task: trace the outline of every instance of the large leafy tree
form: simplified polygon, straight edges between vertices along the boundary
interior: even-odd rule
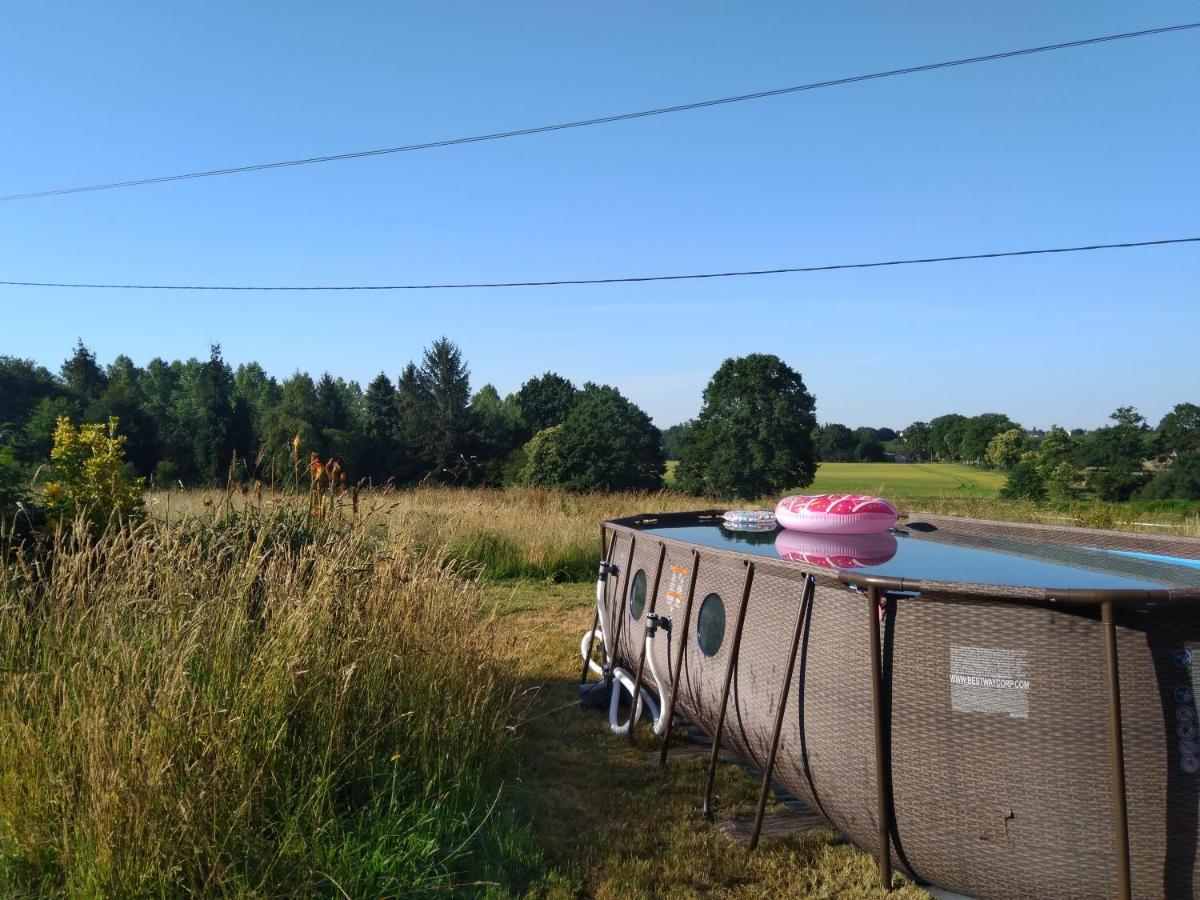
[[[857,442],[854,432],[844,424],[838,423],[827,423],[817,429],[814,440],[818,458],[823,462],[847,462],[854,461]]]
[[[517,402],[528,434],[532,434],[565,421],[578,399],[579,391],[569,380],[551,372],[547,372],[524,383],[517,394]]]
[[[47,369],[30,360],[0,355],[0,429],[10,428],[26,421],[36,406],[44,399],[60,395],[63,389]]]
[[[915,421],[901,432],[899,439],[901,450],[910,457],[916,459],[925,459],[929,457],[931,449],[931,424],[923,421]]]
[[[998,413],[984,413],[973,417],[963,423],[960,445],[960,458],[967,462],[979,463],[986,462],[986,455],[989,444],[996,435],[1015,429],[1019,430],[1019,426],[1005,415]]]
[[[1139,463],[1149,455],[1150,449],[1149,445],[1150,429],[1146,420],[1134,407],[1124,406],[1116,409],[1109,417],[1113,424],[1091,432],[1085,442],[1085,451],[1091,455],[1091,463],[1101,465],[1114,465],[1121,462]]]
[[[941,461],[956,461],[962,458],[962,437],[967,418],[960,414],[952,413],[936,417],[930,421],[929,450],[934,457]]]
[[[682,457],[676,473],[677,484],[688,493],[756,497],[810,484],[817,469],[812,435],[816,427],[814,398],[807,390],[800,374],[772,354],[754,354],[726,360],[713,376],[703,394],[703,406],[685,440]]]
[[[1024,433],[1019,429],[1013,428],[995,435],[988,444],[985,455],[988,465],[1006,471],[1012,470],[1021,460],[1028,448],[1028,441]]]
[[[608,490],[656,490],[661,488],[665,462],[660,433],[647,414],[621,394],[616,388],[588,383],[581,391],[573,408],[561,425],[544,429],[533,438],[526,449],[535,475],[528,480],[538,483],[559,485],[575,491]]]
[[[1179,454],[1200,452],[1200,406],[1190,403],[1180,403],[1164,416],[1158,427],[1158,447],[1161,452]]]
[[[854,431],[853,436],[855,441],[854,452],[854,460],[860,462],[878,462],[884,459],[885,451],[883,443],[876,429],[868,427],[860,427]],[[887,431],[894,435],[889,428]]]
[[[683,437],[691,423],[687,422],[674,425],[662,430],[662,443],[667,459],[678,460],[682,451]]]

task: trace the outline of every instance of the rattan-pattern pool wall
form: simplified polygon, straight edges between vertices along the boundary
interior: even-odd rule
[[[684,543],[640,529],[672,517],[642,516],[606,523],[612,562],[629,571],[608,580],[606,633],[620,632],[616,658],[631,671],[638,665],[647,617],[631,618],[623,592],[638,568],[653,576],[663,547],[666,565],[653,604],[673,621],[670,641],[655,639],[656,664],[663,673],[684,648],[676,710],[711,732],[717,718],[748,566],[754,570],[721,744],[761,768],[767,756],[804,579],[815,575],[815,596],[807,611],[781,731],[773,779],[820,812],[845,836],[872,852],[882,846],[868,625],[876,617],[868,591],[881,602],[881,707],[884,769],[883,813],[890,835],[889,861],[917,878],[973,896],[1004,898],[1090,898],[1121,895],[1118,810],[1114,798],[1103,609],[1110,609],[1115,623],[1132,896],[1193,898],[1200,883],[1200,777],[1180,768],[1181,717],[1195,721],[1195,702],[1177,703],[1176,688],[1192,686],[1191,671],[1176,664],[1178,650],[1200,651],[1200,591],[1122,592],[1105,602],[1101,592],[999,588],[975,584],[859,583],[857,592],[847,588],[854,575]],[[984,542],[993,537],[1018,538],[1050,547],[1090,546],[1200,559],[1200,540],[920,516],[938,529],[936,540]],[[1028,664],[1026,710],[954,709],[951,655],[981,648],[1016,652]],[[726,638],[714,657],[701,654],[694,636],[701,597],[718,592],[726,607]],[[685,640],[683,614],[695,559],[695,589]],[[1114,556],[1114,569],[1136,572],[1139,562]],[[689,514],[695,522],[713,514]]]

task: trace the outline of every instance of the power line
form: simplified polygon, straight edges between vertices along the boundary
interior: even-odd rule
[[[401,291],[463,289],[487,289],[675,281],[760,276],[902,266],[1117,249],[1135,248],[1200,242],[1199,236],[1156,240],[1006,251],[878,261],[702,273],[506,282],[447,283],[375,285],[302,285],[298,286],[254,285],[109,284],[19,281],[0,281],[0,286],[14,286],[48,288],[189,291]]]
[[[171,175],[0,196],[0,202],[22,200],[68,194],[115,189],[321,163],[340,161],[506,139],[664,115],[856,83],[1092,45],[1200,28],[1199,22],[1115,34],[877,72],[671,106],[533,127],[391,147],[223,168]]]

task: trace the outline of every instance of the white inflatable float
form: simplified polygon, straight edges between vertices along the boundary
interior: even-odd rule
[[[777,525],[775,515],[772,510],[755,509],[741,509],[726,511],[722,516],[724,528],[733,531],[741,531],[758,532],[773,531]]]

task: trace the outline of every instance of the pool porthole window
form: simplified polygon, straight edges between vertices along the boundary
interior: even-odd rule
[[[645,606],[647,591],[646,575],[644,570],[639,569],[634,576],[630,589],[629,600],[629,606],[631,617],[635,620],[640,619]]]
[[[712,657],[716,655],[722,645],[725,631],[726,617],[724,604],[718,593],[710,593],[704,599],[700,607],[697,622],[697,642],[702,653],[707,657]]]

